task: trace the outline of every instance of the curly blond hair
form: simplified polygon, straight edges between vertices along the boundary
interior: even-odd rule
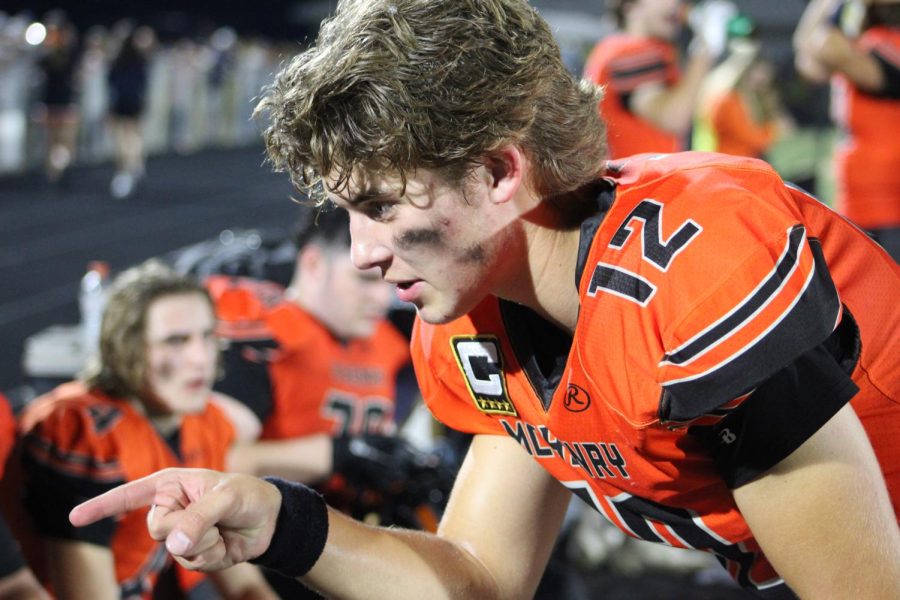
[[[291,60],[266,91],[255,112],[268,120],[264,135],[270,159],[277,170],[287,171],[297,189],[321,201],[323,175],[336,180],[333,191],[344,187],[354,169],[390,171],[405,180],[417,167],[436,170],[447,182],[461,184],[466,174],[492,151],[508,143],[518,144],[533,164],[532,186],[539,194],[551,196],[575,189],[598,176],[606,153],[604,127],[597,111],[602,92],[588,82],[578,82],[564,67],[557,44],[547,24],[525,0],[341,0],[333,17],[324,21],[315,44]]]

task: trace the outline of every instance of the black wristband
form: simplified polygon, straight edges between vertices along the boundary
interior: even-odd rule
[[[264,477],[281,491],[282,500],[272,539],[265,553],[247,562],[277,571],[288,577],[299,577],[307,573],[314,565],[320,556],[326,544],[328,529],[328,515],[326,503],[319,493],[302,484],[275,477]]]

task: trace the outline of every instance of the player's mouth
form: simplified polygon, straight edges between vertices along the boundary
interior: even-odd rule
[[[209,386],[208,381],[204,378],[192,378],[186,382],[186,386],[188,390],[195,393]]]
[[[413,303],[421,293],[424,281],[419,279],[403,281],[396,283],[396,290],[397,296],[401,301]]]

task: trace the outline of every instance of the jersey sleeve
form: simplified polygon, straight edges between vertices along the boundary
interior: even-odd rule
[[[854,353],[858,348],[858,330],[848,314],[839,329],[827,340],[802,355],[762,383],[749,397],[732,408],[722,411],[721,418],[707,419],[714,422],[691,426],[689,433],[698,437],[705,446],[726,483],[732,489],[744,484],[771,468],[788,456],[817,431],[859,391],[848,372],[855,363]]]
[[[468,434],[505,434],[497,422],[476,408],[474,401],[464,384],[459,369],[450,353],[450,341],[432,325],[427,324],[418,319],[414,325],[411,345],[413,364],[423,399],[434,417],[449,428]]]
[[[74,506],[126,482],[126,474],[118,459],[115,444],[102,432],[113,426],[119,417],[115,408],[105,407],[93,411],[91,407],[75,406],[61,406],[35,425],[23,438],[23,464],[26,475],[26,508],[31,513],[37,533],[44,536],[108,546],[115,529],[115,519],[108,518],[86,527],[74,527],[69,523],[68,514]]]
[[[760,200],[755,203],[736,203],[738,212],[730,216],[731,229],[722,234],[724,245],[696,248],[701,255],[698,263],[684,265],[703,272],[714,281],[710,284],[695,276],[692,281],[679,281],[677,274],[672,285],[691,288],[686,294],[690,299],[676,303],[685,313],[672,329],[664,332],[664,355],[658,366],[657,379],[662,387],[659,415],[663,421],[689,421],[749,394],[762,383],[830,336],[842,317],[842,307],[836,288],[831,278],[818,240],[810,238],[805,227],[782,210],[772,210]],[[716,253],[732,253],[738,257],[717,259]],[[715,272],[720,263],[726,272],[721,274]]]
[[[616,57],[609,64],[609,81],[605,82],[620,94],[626,95],[631,93],[641,86],[650,83],[664,83],[671,77],[672,57],[658,46],[654,45],[648,45]]]
[[[230,341],[222,353],[223,375],[214,385],[215,390],[233,397],[247,406],[263,424],[273,412],[272,385],[269,369],[269,353],[274,351],[276,343],[272,340],[264,341]]]

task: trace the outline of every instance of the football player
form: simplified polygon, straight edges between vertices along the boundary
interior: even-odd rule
[[[405,598],[523,598],[532,596],[573,492],[630,536],[713,553],[741,586],[773,597],[893,597],[900,577],[900,534],[896,514],[900,492],[900,355],[898,347],[900,268],[872,240],[823,204],[785,183],[762,161],[714,154],[640,155],[607,163],[597,88],[567,73],[549,27],[525,0],[341,2],[312,47],[288,64],[262,103],[272,120],[266,136],[272,158],[299,184],[349,212],[353,261],[361,270],[376,267],[419,312],[411,347],[423,396],[436,416],[451,427],[475,434],[437,534],[367,527],[331,511],[310,489],[282,480],[179,470],[157,474],[84,503],[70,515],[76,525],[155,502],[149,528],[184,565],[207,570],[249,559],[298,577],[330,596]],[[189,488],[194,501],[184,508],[170,500]]]
[[[211,386],[217,370],[218,350],[212,301],[205,289],[196,282],[177,274],[158,261],[150,261],[121,273],[112,286],[102,321],[99,358],[84,381],[68,382],[28,404],[18,422],[23,436],[21,451],[27,511],[46,561],[46,579],[56,598],[80,599],[162,597],[172,593],[170,586],[193,589],[204,578],[170,569],[163,545],[147,533],[145,512],[133,511],[116,520],[108,519],[83,529],[71,527],[66,517],[71,508],[88,497],[169,466],[224,469],[226,453],[236,433],[225,412],[212,400]],[[225,598],[277,598],[252,564],[214,574],[213,581]]]

